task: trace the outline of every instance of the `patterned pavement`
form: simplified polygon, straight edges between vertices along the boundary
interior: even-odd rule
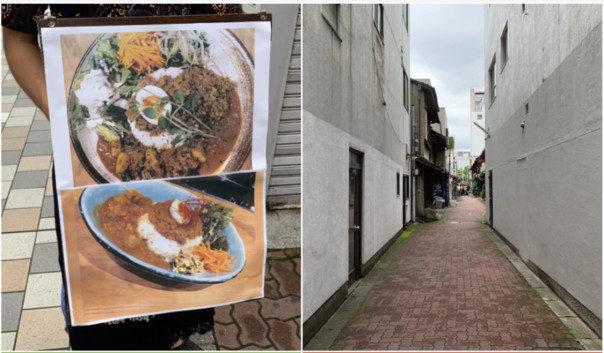
[[[448,210],[448,216],[442,221],[422,225],[397,250],[392,261],[377,280],[362,304],[329,348],[335,350],[572,350],[580,350],[581,346],[567,328],[484,233],[479,222],[483,219],[484,203],[476,198],[463,197],[459,207]]]
[[[1,93],[2,191],[2,239],[1,243],[2,269],[2,351],[21,350],[69,350],[68,336],[63,329],[64,321],[60,306],[60,288],[61,282],[52,197],[53,193],[51,181],[52,152],[50,129],[47,119],[20,88],[9,71],[2,51],[2,88]],[[213,349],[300,349],[300,249],[269,251],[265,289],[266,298],[258,300],[217,308],[215,332],[209,337],[195,337],[182,348],[188,350]]]

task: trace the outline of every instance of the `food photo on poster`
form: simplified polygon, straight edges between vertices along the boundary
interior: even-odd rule
[[[262,49],[270,46],[270,29],[253,22],[234,22],[172,25],[106,26],[56,28],[54,32],[43,30],[45,59],[49,64],[62,70],[47,70],[49,86],[49,101],[54,129],[60,138],[54,139],[53,148],[68,157],[58,163],[67,167],[59,172],[60,187],[213,174],[243,170],[259,170],[266,167],[266,122],[268,118],[267,96],[268,84],[268,53]]]
[[[61,194],[61,204],[67,274],[67,286],[71,300],[74,324],[94,322],[112,319],[119,312],[119,318],[149,313],[208,307],[262,296],[265,250],[263,211],[257,212],[255,206],[263,202],[263,172],[240,172],[217,176],[202,176],[171,180],[157,180],[97,185],[63,190]]]

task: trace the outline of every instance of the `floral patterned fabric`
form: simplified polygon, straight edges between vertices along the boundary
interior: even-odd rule
[[[1,4],[2,18],[2,26],[21,32],[32,33],[37,33],[36,16],[43,16],[45,10],[50,6],[52,15],[58,18],[89,17],[113,17],[146,16],[186,15],[209,14],[241,13],[241,6],[229,4],[161,4],[89,4]]]

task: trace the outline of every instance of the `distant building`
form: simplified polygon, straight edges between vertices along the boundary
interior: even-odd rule
[[[479,156],[484,149],[485,145],[485,132],[475,125],[477,124],[485,128],[485,117],[484,96],[484,92],[471,89],[470,94],[470,158],[472,159],[471,164]]]
[[[414,165],[415,170],[413,183],[415,192],[414,215],[423,218],[426,208],[442,208],[448,199],[448,180],[449,176],[446,156],[448,133],[446,126],[447,120],[446,111],[439,107],[436,91],[429,80],[421,80],[411,79],[411,102],[412,108]]]
[[[303,202],[304,206],[303,229],[304,244],[303,255],[303,291],[304,343],[306,344],[346,298],[349,288],[370,270],[410,219],[409,114],[409,82],[410,52],[408,26],[408,5],[398,4],[304,4],[303,73],[304,91],[303,122]]]
[[[471,164],[471,150],[465,149],[456,149],[455,153],[455,157],[457,165],[457,168],[459,168],[463,170],[466,166],[470,166]]]
[[[536,273],[579,315],[601,336],[602,304],[602,5],[550,4],[485,5],[486,126],[491,135],[486,141],[486,170],[487,218],[489,223],[511,246],[528,266]]]

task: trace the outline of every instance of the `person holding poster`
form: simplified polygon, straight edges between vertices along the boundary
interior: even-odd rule
[[[108,17],[207,14],[241,13],[240,5],[216,5],[202,4],[179,5],[167,4],[153,5],[125,4],[103,5],[74,4],[50,5],[34,5],[2,4],[3,41],[8,64],[15,78],[21,87],[41,110],[49,117],[48,101],[42,56],[38,43],[38,28],[35,18],[43,15],[45,10],[49,9],[56,18],[76,17]],[[66,325],[72,349],[77,350],[157,350],[178,349],[193,332],[205,333],[213,327],[214,309],[206,309],[182,311],[117,320],[106,323],[78,326]],[[61,271],[65,273],[60,235],[59,238],[59,252]],[[62,234],[58,215],[56,215],[57,233]],[[55,212],[58,212],[57,193],[55,193]],[[53,167],[53,183],[55,181]]]

